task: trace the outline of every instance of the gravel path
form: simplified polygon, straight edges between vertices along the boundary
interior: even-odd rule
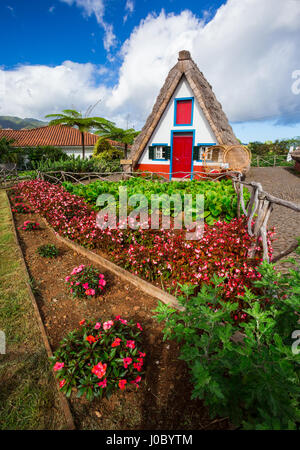
[[[256,181],[262,184],[263,190],[275,196],[295,203],[300,205],[300,177],[286,168],[281,167],[256,168],[252,167],[246,177],[246,181]],[[296,237],[300,237],[300,214],[288,208],[276,205],[275,205],[269,221],[269,226],[271,227],[275,226],[277,234],[276,236],[277,240],[273,243],[274,251],[274,255],[288,247]],[[300,262],[300,257],[293,253],[290,256],[296,257]],[[285,265],[281,265],[283,269]]]

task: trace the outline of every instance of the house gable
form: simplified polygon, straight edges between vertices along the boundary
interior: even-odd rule
[[[145,148],[152,136],[165,111],[169,106],[169,102],[182,78],[184,75],[192,92],[192,96],[197,100],[208,123],[216,138],[218,144],[223,145],[238,145],[239,142],[235,136],[226,116],[223,111],[221,105],[217,100],[213,92],[211,87],[192,59],[189,52],[184,50],[180,52],[177,64],[171,69],[154,105],[152,112],[148,118],[144,127],[132,146],[130,157],[133,163],[133,167],[136,167]],[[126,170],[130,170],[129,166]]]
[[[193,92],[185,76],[183,75],[180,80],[163,113],[157,124],[138,161],[138,165],[152,164],[159,165],[168,165],[171,161],[153,157],[148,148],[153,146],[172,147],[172,137],[173,133],[177,133],[185,131],[193,133],[194,137],[194,145],[203,144],[217,144],[217,138],[208,122],[200,105],[195,97]],[[184,100],[190,100],[192,109],[191,112],[191,121],[187,124],[177,124],[176,121],[177,103]]]

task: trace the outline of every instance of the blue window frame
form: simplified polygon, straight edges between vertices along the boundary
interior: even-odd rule
[[[194,97],[186,97],[182,98],[176,98],[174,101],[174,126],[191,126],[193,125],[194,107]],[[191,119],[190,123],[184,123],[180,124],[176,123],[177,111],[177,103],[181,101],[186,101],[189,100],[192,102],[191,109]]]
[[[207,147],[214,146],[217,144],[215,143],[199,143],[198,142],[197,147],[199,146],[200,147]],[[195,162],[203,162],[203,159],[199,158],[201,159],[196,159]],[[209,158],[207,161],[211,161]]]
[[[166,143],[165,143],[154,143],[150,146],[153,147],[166,147],[170,145]],[[155,157],[151,160],[154,161],[162,161],[166,162],[167,160],[163,158],[157,158]],[[156,151],[154,148],[154,156]]]

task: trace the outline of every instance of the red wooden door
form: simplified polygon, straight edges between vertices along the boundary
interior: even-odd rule
[[[188,134],[173,134],[173,142],[172,165],[172,178],[180,178],[185,176],[192,171],[192,161],[193,141],[193,137],[192,133]]]

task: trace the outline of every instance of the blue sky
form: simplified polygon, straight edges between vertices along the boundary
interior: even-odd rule
[[[175,64],[178,51],[184,48],[190,50],[195,61],[210,83],[229,118],[236,134],[243,142],[300,136],[300,87],[297,83],[300,78],[300,0],[229,0],[225,1],[193,0],[76,0],[0,0],[0,38],[2,42],[0,68],[0,114],[42,118],[45,114],[55,112],[67,107],[74,107],[84,112],[88,106],[100,100],[93,113],[110,118],[122,126],[126,124],[140,128],[147,117],[168,71]]]

